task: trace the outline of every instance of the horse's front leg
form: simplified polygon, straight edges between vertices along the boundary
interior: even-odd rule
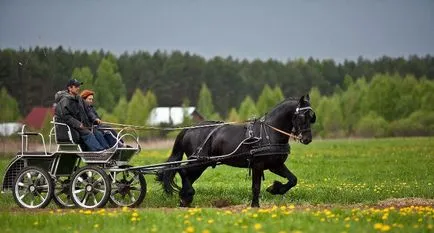
[[[273,185],[269,186],[266,190],[270,193],[274,195],[279,194],[283,195],[284,194],[290,189],[295,186],[296,186],[297,182],[297,177],[287,168],[285,164],[282,163],[281,165],[268,169],[272,172],[284,178],[288,179],[288,181],[286,184],[282,184],[282,183],[278,181],[274,181]]]
[[[182,181],[182,187],[179,193],[180,199],[180,207],[190,207],[191,203],[193,202],[193,198],[195,194],[195,189],[193,188],[193,184],[200,176],[207,167],[206,166],[204,167],[198,167],[194,168],[184,169],[180,172],[180,174]]]
[[[263,173],[263,169],[257,168],[253,168],[252,171],[252,198],[251,207],[259,207],[259,197],[261,185],[261,180]]]

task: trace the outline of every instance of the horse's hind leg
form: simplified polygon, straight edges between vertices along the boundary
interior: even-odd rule
[[[194,195],[195,191],[193,187],[193,183],[199,178],[206,168],[207,167],[196,167],[192,168],[184,169],[180,171],[180,175],[182,180],[182,187],[179,193],[180,201],[180,207],[189,207],[193,200]]]
[[[295,186],[296,186],[297,182],[297,177],[287,168],[285,164],[282,163],[282,164],[276,167],[268,169],[272,172],[284,178],[288,179],[288,181],[286,184],[282,184],[282,183],[278,181],[274,181],[273,185],[270,186],[265,190],[274,195],[279,194],[283,195],[284,194],[290,189]]]

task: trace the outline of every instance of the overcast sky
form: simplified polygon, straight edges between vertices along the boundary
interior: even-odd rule
[[[371,59],[386,55],[394,57],[401,56],[434,54],[434,0],[213,0],[29,0],[0,0],[0,48],[27,48],[37,46],[47,46],[56,47],[61,45],[67,48],[85,50],[103,49],[119,54],[125,51],[145,50],[151,52],[158,49],[170,51],[174,50],[189,51],[208,58],[219,55],[251,59],[257,58],[264,59],[272,58],[282,60],[312,57],[321,59],[332,58],[341,61],[345,59],[356,59],[360,55]]]

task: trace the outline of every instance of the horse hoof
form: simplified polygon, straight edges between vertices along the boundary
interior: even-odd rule
[[[251,206],[253,208],[259,208],[260,207],[259,203],[252,203]]]
[[[182,201],[181,199],[179,206],[182,207],[188,207],[186,208],[190,207],[190,203],[189,203],[185,201]]]
[[[282,183],[278,181],[274,181],[274,183],[265,190],[273,195],[278,195],[276,194],[282,195],[286,193],[286,191],[288,191]]]

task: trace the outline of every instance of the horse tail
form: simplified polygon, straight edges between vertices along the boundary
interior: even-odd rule
[[[175,170],[168,170],[164,171],[164,168],[162,170],[157,172],[157,176],[156,180],[162,184],[163,188],[166,193],[171,195],[175,191],[179,191],[180,187],[178,186],[174,180],[177,171]],[[166,162],[181,161],[183,156],[184,152],[182,144],[182,141],[187,130],[183,129],[177,136],[172,149],[172,152],[170,156]],[[169,165],[165,167],[165,168],[169,167],[173,167],[174,165]],[[179,166],[180,165],[175,165],[175,166]]]

